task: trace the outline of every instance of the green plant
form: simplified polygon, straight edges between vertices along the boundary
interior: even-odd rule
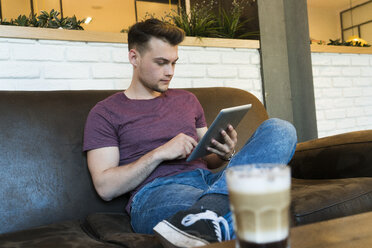
[[[338,39],[334,40],[330,39],[330,42],[326,44],[328,45],[343,46],[350,46],[365,47],[369,47],[372,45],[368,44],[363,44],[360,42],[341,42],[340,39]]]
[[[244,32],[245,25],[253,19],[248,19],[242,20],[242,15],[244,7],[241,1],[234,0],[232,3],[232,6],[229,12],[220,6],[219,7],[217,18],[217,24],[219,36],[223,38],[247,38],[253,36],[259,35],[259,32],[257,31]]]
[[[180,13],[173,12],[173,13],[166,16],[165,20],[174,24],[178,27],[184,30],[187,36],[206,37],[217,37],[218,35],[217,27],[216,23],[217,23],[213,10],[215,3],[213,0],[208,2],[204,1],[201,4],[197,3],[190,8],[190,13],[186,13],[186,9],[180,8]]]
[[[46,11],[41,11],[41,13],[38,17],[36,14],[32,15],[31,13],[29,17],[24,15],[20,15],[16,19],[8,21],[4,20],[0,20],[0,24],[3,25],[28,26],[36,27],[51,28],[55,28],[53,29],[59,28],[77,30],[84,30],[81,25],[86,19],[81,20],[77,20],[76,16],[71,17],[59,18],[60,13],[52,9],[49,13]]]
[[[248,32],[244,32],[245,26],[251,19],[244,20],[241,18],[244,8],[243,4],[245,0],[233,0],[231,10],[228,11],[219,5],[218,7],[216,2],[212,0],[194,4],[191,8],[189,13],[186,13],[186,9],[180,8],[179,13],[175,12],[167,15],[163,20],[173,24],[184,30],[187,36],[205,37],[228,38],[246,38],[259,35],[259,31]]]

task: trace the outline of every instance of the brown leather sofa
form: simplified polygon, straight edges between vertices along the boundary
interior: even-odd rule
[[[84,125],[87,114],[95,103],[114,93],[116,91],[68,91],[46,92],[19,92],[1,91],[0,97],[0,247],[162,247],[153,235],[134,234],[130,228],[129,216],[123,211],[128,196],[123,196],[110,202],[104,202],[97,195],[92,184],[86,163],[86,156],[82,151],[82,141]],[[360,131],[319,139],[298,144],[294,158],[290,163],[293,175],[292,204],[292,225],[300,225],[372,210],[372,174],[372,131]],[[253,108],[238,127],[240,147],[262,121],[269,118],[262,104],[251,94],[245,91],[229,88],[195,88],[190,90],[197,96],[204,108],[208,124],[212,121],[221,108],[240,104],[253,103]]]

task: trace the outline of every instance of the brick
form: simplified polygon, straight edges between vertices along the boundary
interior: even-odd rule
[[[111,50],[112,56],[112,58],[113,62],[120,63],[129,63],[128,53],[127,50],[115,48]]]
[[[68,45],[72,42],[68,41],[56,40],[46,40],[40,39],[42,40],[38,40],[38,43],[42,45],[44,44],[51,45]]]
[[[237,49],[231,48],[215,47],[205,47],[202,49],[204,49],[207,51],[224,52],[233,52]]]
[[[212,78],[234,78],[238,75],[237,72],[237,68],[234,66],[217,65],[207,66],[207,75]]]
[[[20,79],[13,80],[15,79],[1,79],[0,77],[0,90],[9,91],[17,90],[16,89],[16,85],[19,80]]]
[[[366,106],[368,107],[364,107],[364,111],[366,115],[371,116],[372,116],[372,106]]]
[[[344,109],[334,109],[330,110],[325,110],[325,115],[326,119],[330,120],[335,119],[339,119],[344,118],[346,117],[346,113],[345,113]]]
[[[360,117],[356,119],[357,123],[357,125],[363,126],[367,126],[371,127],[372,120],[372,116],[369,116],[365,117]]]
[[[239,71],[238,69],[239,74],[239,78],[244,79],[248,78],[255,79],[260,79],[261,77],[261,72],[259,67],[252,66],[246,65],[248,66],[239,66]]]
[[[371,86],[372,84],[372,78],[353,78],[353,85],[356,86]]]
[[[251,64],[255,65],[259,65],[261,64],[261,60],[260,55],[258,51],[255,52],[254,51],[250,57],[251,59]]]
[[[192,80],[187,78],[180,78],[174,77],[171,82],[170,85],[171,88],[191,88],[192,86]]]
[[[318,138],[323,138],[328,136],[328,132],[327,131],[323,132],[320,130],[319,129],[319,125],[318,127]]]
[[[192,84],[194,88],[197,87],[225,87],[223,79],[193,79],[193,84]]]
[[[222,63],[227,64],[251,64],[251,56],[255,55],[254,54],[250,52],[229,52],[227,53],[222,53]]]
[[[254,89],[260,91],[262,91],[262,81],[261,80],[253,79]]]
[[[234,80],[226,80],[224,81],[224,85],[227,87],[239,88],[249,90],[247,91],[252,91],[256,88],[254,88],[253,80],[250,79],[246,80],[242,80],[236,79],[238,80],[232,79]]]
[[[17,86],[17,90],[23,90],[27,91],[32,90],[46,91],[53,90],[70,90],[69,84],[67,82],[59,80],[50,81],[41,79],[31,79],[29,80],[19,80]]]
[[[111,47],[98,46],[96,47],[91,47],[93,48],[97,51],[94,52],[97,53],[98,56],[100,61],[103,62],[111,62],[112,60],[112,52],[113,48]],[[118,48],[117,50],[119,50]]]
[[[220,63],[221,59],[220,60],[220,55],[218,52],[208,51],[202,51],[194,52],[196,51],[191,51],[186,55],[188,55],[188,59],[190,63],[201,64],[216,64]]]
[[[359,76],[361,73],[361,69],[357,67],[343,67],[342,70],[342,75],[349,76]]]
[[[89,47],[85,46],[83,47],[68,47],[66,53],[66,58],[68,61],[85,62],[99,62],[100,60],[100,55],[98,51],[100,49],[97,47]]]
[[[321,121],[325,120],[325,116],[324,111],[320,110],[317,110],[316,113],[316,117],[317,121]]]
[[[323,99],[318,99],[315,101],[316,109],[319,110],[329,109],[334,107],[333,100],[328,98],[321,98]]]
[[[367,88],[363,88],[362,90],[363,94],[363,96],[372,96],[372,84],[371,87]]]
[[[352,86],[352,80],[351,78],[339,77],[335,77],[337,78],[333,78],[333,86],[337,88],[343,87],[341,88],[350,87]]]
[[[339,120],[336,124],[336,129],[340,129],[351,128],[355,126],[356,122],[354,119],[342,119],[344,120]]]
[[[361,55],[356,55],[351,57],[351,65],[360,66],[370,65],[369,64],[370,60],[369,55],[365,55],[359,54]]]
[[[38,61],[63,61],[64,59],[65,46],[52,45],[28,44],[18,44],[12,46],[12,56],[15,60]]]
[[[99,79],[108,78],[131,78],[132,76],[132,72],[133,70],[131,65],[125,64],[102,63],[101,63],[99,64],[94,64],[92,67],[92,72],[93,78],[101,78]]]
[[[202,51],[206,49],[204,47],[192,46],[179,46],[178,49],[179,47],[179,51]]]
[[[343,96],[346,97],[358,97],[363,95],[363,88],[346,88],[344,89],[343,90]]]
[[[371,67],[367,67],[359,69],[361,70],[361,71],[360,75],[363,76],[371,77],[372,75],[372,65]]]
[[[339,76],[341,73],[341,68],[339,67],[323,67],[325,68],[321,67],[323,68],[319,68],[319,75],[324,76]]]
[[[36,44],[37,42],[38,41],[34,39],[30,39],[14,38],[7,38],[7,42],[10,43],[28,44]]]
[[[315,65],[331,65],[331,58],[332,57],[328,56],[322,54],[316,53],[312,53],[311,56],[312,63],[313,67]]]
[[[128,88],[131,82],[131,80],[125,79],[115,79],[113,80],[109,80],[114,82],[114,85],[115,89],[121,90],[126,89]]]
[[[206,66],[202,65],[179,64],[181,65],[176,65],[175,71],[175,75],[178,77],[195,78],[202,78],[206,76]]]
[[[332,87],[332,79],[330,78],[320,77],[318,77],[313,79],[314,87],[319,88],[328,88]]]
[[[314,67],[313,65],[312,70],[313,77],[317,77],[320,76],[320,72],[319,67],[318,69],[315,65]]]
[[[315,100],[320,99],[323,97],[322,90],[323,89],[315,88],[314,89],[314,94]]]
[[[334,99],[333,101],[333,105],[338,108],[343,107],[348,107],[353,106],[354,102],[354,99],[352,98],[348,98],[344,97],[339,99]]]
[[[331,88],[327,89],[324,89],[323,92],[324,97],[334,98],[337,97],[342,97],[342,93],[343,93],[341,88]]]
[[[336,125],[336,121],[332,120],[326,120],[324,121],[319,121],[317,122],[318,126],[318,130],[321,131],[330,131],[335,129]]]
[[[44,67],[44,78],[49,79],[85,79],[89,78],[90,74],[90,70],[89,66],[83,63],[50,63]]]
[[[372,106],[372,97],[359,97],[355,99],[355,106]]]
[[[177,64],[188,64],[189,62],[189,57],[188,59],[189,51],[180,50],[179,49],[178,54],[179,59],[177,60]]]
[[[346,116],[349,117],[356,117],[363,116],[364,114],[363,108],[359,107],[351,107],[353,106],[346,108]]]
[[[350,65],[351,63],[351,59],[349,55],[345,54],[337,54],[339,55],[331,56],[332,65]]]
[[[0,60],[8,60],[10,57],[10,53],[9,48],[4,46],[5,47],[0,47]]]
[[[68,83],[71,90],[112,90],[117,89],[115,86],[114,80],[98,79],[90,79],[86,80],[67,80],[66,82]]]
[[[0,69],[1,67],[0,74],[0,78],[39,78],[40,76],[40,69],[38,65],[33,63],[19,62],[13,62],[3,61],[5,62],[0,62]]]

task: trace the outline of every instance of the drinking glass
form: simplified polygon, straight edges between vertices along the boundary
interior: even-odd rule
[[[226,172],[226,176],[229,193],[230,205],[233,215],[234,228],[237,238],[236,247],[245,248],[275,248],[285,248],[290,247],[289,242],[289,218],[290,196],[290,187],[291,183],[290,168],[282,164],[251,164],[247,165],[239,165],[228,168]]]

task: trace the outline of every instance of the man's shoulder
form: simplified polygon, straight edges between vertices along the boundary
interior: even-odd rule
[[[114,102],[117,102],[121,100],[124,94],[123,95],[123,91],[119,91],[121,92],[117,92],[113,94],[98,102],[98,104],[102,104],[105,105],[110,104]]]
[[[97,113],[104,112],[110,112],[109,110],[115,109],[116,107],[116,105],[118,105],[122,99],[123,92],[121,91],[122,92],[117,92],[103,99],[96,103],[94,107],[91,110],[91,112],[99,112]]]

